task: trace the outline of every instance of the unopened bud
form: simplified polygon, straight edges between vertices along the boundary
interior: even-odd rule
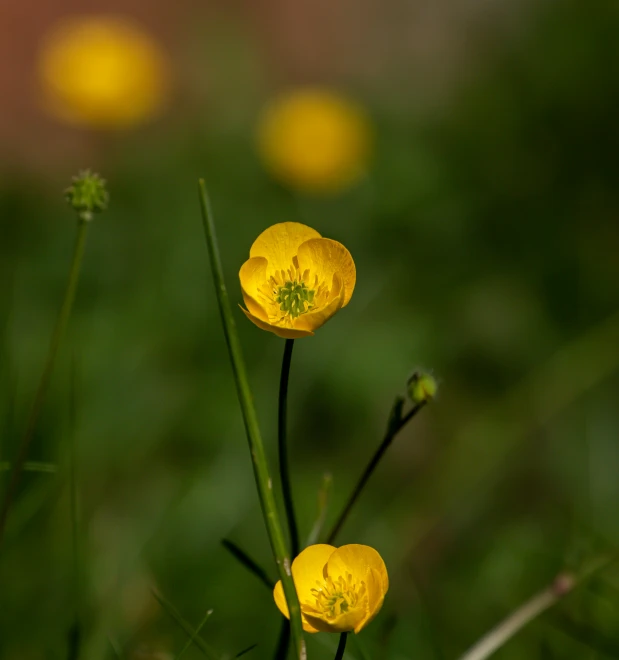
[[[430,373],[424,372],[415,372],[409,379],[407,385],[408,394],[411,400],[415,404],[426,403],[434,398],[438,389],[438,384],[435,378]]]
[[[65,198],[70,205],[78,214],[81,220],[87,222],[92,220],[94,213],[100,212],[106,209],[109,201],[109,195],[106,189],[106,182],[97,174],[91,173],[89,169],[81,172],[72,179],[73,183],[65,192]]]

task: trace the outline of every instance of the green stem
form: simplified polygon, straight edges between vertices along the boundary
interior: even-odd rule
[[[342,660],[344,656],[347,641],[348,633],[346,632],[341,633],[336,655],[334,660]]]
[[[350,496],[339,517],[327,537],[326,543],[332,544],[345,522],[351,510],[383,456],[400,430],[421,410],[426,402],[421,402],[415,406],[403,417],[391,418],[388,425],[385,435],[379,447],[371,459]],[[395,408],[400,401],[396,400],[396,404]]]
[[[227,343],[239,400],[244,420],[259,498],[271,547],[275,560],[289,610],[293,643],[298,660],[306,660],[307,655],[302,626],[300,606],[291,571],[291,560],[287,551],[285,539],[276,506],[271,479],[252,396],[245,367],[242,350],[224,280],[222,267],[210,205],[204,181],[200,179],[199,188],[202,216],[214,283],[225,336]]]
[[[21,474],[41,411],[51,378],[56,357],[62,340],[65,334],[71,312],[79,278],[80,270],[83,257],[88,223],[80,219],[74,249],[70,272],[64,298],[57,322],[51,339],[47,357],[32,407],[25,433],[22,438],[17,457],[13,463],[13,469],[0,514],[0,546],[3,538],[10,508],[15,495]]]
[[[70,445],[70,507],[73,565],[73,576],[74,622],[69,632],[69,649],[68,660],[77,660],[79,656],[81,636],[81,567],[79,545],[79,521],[77,471],[77,449],[76,445],[77,423],[76,384],[76,367],[74,359],[71,372],[70,421],[69,441]]]
[[[290,539],[291,555],[294,559],[299,553],[300,549],[299,534],[294,510],[287,445],[287,406],[288,386],[291,362],[294,345],[294,339],[286,339],[281,371],[278,408],[278,446],[279,470]]]

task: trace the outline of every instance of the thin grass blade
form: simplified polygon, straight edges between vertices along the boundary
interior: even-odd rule
[[[233,542],[225,538],[221,540],[222,545],[246,568],[263,582],[268,589],[273,590],[275,583],[268,575],[265,570],[261,567],[241,548]]]
[[[184,653],[189,649],[212,614],[214,610],[210,609],[206,613],[204,617],[196,629],[193,635],[189,638],[184,646],[178,654],[174,660],[180,660]]]
[[[292,640],[297,660],[306,660],[307,654],[302,627],[300,606],[291,571],[291,559],[288,552],[272,486],[273,482],[267,462],[244,360],[242,350],[223,275],[223,269],[216,236],[212,212],[204,180],[199,180],[199,187],[201,209],[206,241],[214,284],[240,405],[242,410],[260,503],[270,543],[284,591],[291,619]]]
[[[193,644],[200,649],[209,660],[224,660],[224,657],[202,639],[190,623],[186,621],[175,607],[166,599],[160,594],[152,589],[152,594],[166,612],[185,633],[193,640]]]

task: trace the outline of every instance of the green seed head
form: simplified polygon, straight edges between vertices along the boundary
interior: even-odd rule
[[[109,195],[106,189],[106,182],[97,174],[90,172],[90,170],[84,170],[72,179],[72,184],[65,192],[65,197],[70,206],[77,212],[81,220],[88,222],[92,220],[94,213],[100,212],[106,209],[109,201]]]
[[[299,282],[295,281],[287,281],[284,286],[280,287],[278,294],[275,298],[276,302],[280,303],[280,310],[289,314],[292,318],[296,318],[301,314],[305,313],[313,307],[314,291],[307,288],[303,282]]]

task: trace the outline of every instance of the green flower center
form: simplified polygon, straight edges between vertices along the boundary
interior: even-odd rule
[[[280,306],[280,310],[289,314],[292,318],[296,318],[301,314],[308,312],[313,306],[315,291],[308,289],[304,283],[296,280],[292,281],[286,281],[284,285],[280,287],[275,299]]]
[[[313,611],[317,612],[328,619],[332,619],[336,618],[342,614],[358,607],[366,592],[365,583],[355,584],[350,573],[346,577],[340,576],[336,581],[329,577],[322,582],[316,582],[318,587],[310,590],[315,599],[315,606],[309,606]]]

